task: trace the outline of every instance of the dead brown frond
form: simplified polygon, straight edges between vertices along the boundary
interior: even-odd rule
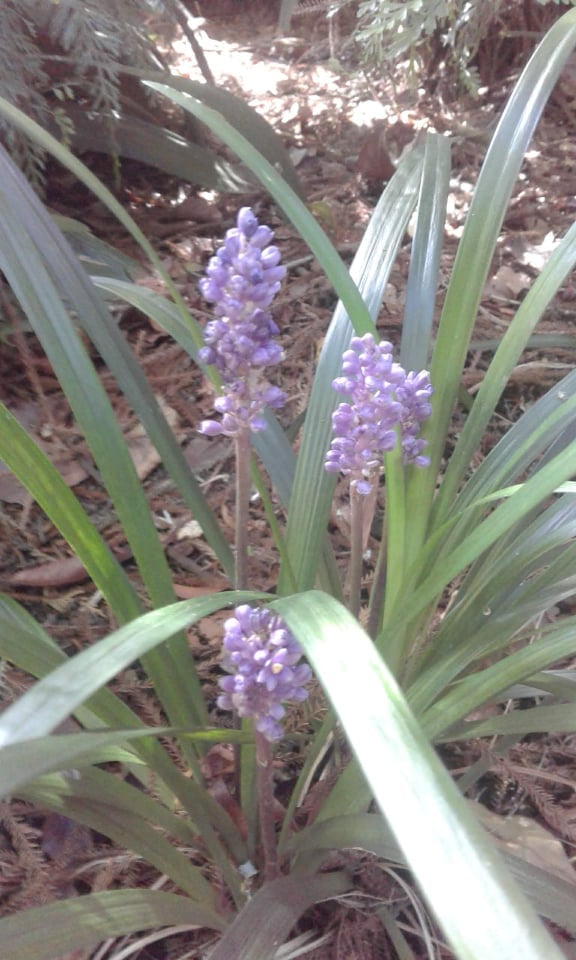
[[[509,777],[513,777],[518,786],[546,824],[561,836],[572,842],[576,842],[576,827],[573,808],[567,809],[565,805],[559,801],[558,788],[564,789],[570,785],[568,781],[556,773],[532,767],[508,763],[503,760],[504,767],[508,768]],[[550,784],[547,788],[544,783]]]
[[[8,803],[0,805],[0,913],[4,915],[49,901],[53,897],[54,892],[46,862],[39,843],[39,832],[22,818],[14,815]]]

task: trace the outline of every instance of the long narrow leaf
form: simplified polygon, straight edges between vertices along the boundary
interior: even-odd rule
[[[220,864],[224,876],[234,894],[236,902],[241,903],[243,899],[235,870],[231,866],[216,835],[220,836],[238,864],[247,861],[247,853],[241,837],[221,805],[206,792],[203,785],[196,782],[177,768],[160,744],[154,739],[146,737],[134,742],[133,749],[143,761],[165,785],[165,789],[158,783],[160,795],[170,791],[168,802],[178,799],[192,822],[196,823],[216,863]],[[0,594],[0,655],[37,677],[45,677],[57,669],[69,663],[62,652],[34,619],[13,600]],[[32,736],[43,736],[71,711],[77,719],[89,727],[142,728],[143,722],[126,704],[107,689],[100,689],[97,672],[89,683],[97,690],[83,706],[74,707],[74,694],[67,698],[65,688],[54,712],[49,700],[37,718],[35,729],[27,728],[26,734]],[[218,608],[219,600],[224,604],[228,595],[232,602],[247,599],[246,595],[222,594],[218,597],[204,598],[212,611]],[[30,713],[25,696],[14,707],[22,705],[24,699],[22,719],[28,719],[34,728],[35,695],[31,690],[32,708]],[[2,738],[3,730],[0,725],[0,741],[5,742]],[[7,709],[3,716],[11,720]],[[137,629],[132,621],[131,628]]]
[[[14,175],[14,214],[23,220],[35,240],[29,251],[30,257],[36,252],[47,267],[50,276],[65,302],[75,310],[80,324],[86,331],[141,419],[152,441],[162,457],[166,468],[187,500],[194,515],[199,521],[210,544],[218,556],[225,570],[232,576],[233,564],[231,552],[221,531],[198,486],[187,467],[185,459],[143,374],[112,317],[59,231],[33,193],[18,175],[18,171],[7,161],[6,177]],[[194,339],[179,310],[180,327],[186,327],[188,349]],[[33,264],[30,259],[26,265],[33,269]],[[9,203],[5,203],[6,215],[8,215]]]
[[[145,736],[157,736],[164,735],[172,728],[159,728],[155,730],[134,730],[95,732],[45,737],[14,743],[0,748],[0,796],[5,796],[15,793],[26,784],[44,774],[71,768],[82,762],[104,762],[101,756],[97,757],[96,752],[107,746],[111,746],[123,741]]]
[[[210,960],[273,960],[278,949],[305,910],[317,902],[342,895],[349,891],[351,886],[350,879],[344,872],[308,877],[283,877],[268,883],[255,895],[226,931],[220,942],[210,954]]]
[[[197,345],[201,345],[201,335],[198,325],[190,314],[174,283],[164,268],[161,258],[156,253],[152,245],[133,219],[107,187],[66,147],[41,126],[4,98],[0,96],[0,114],[69,170],[93,193],[124,227],[142,249],[162,278],[174,301],[180,309],[183,321],[189,325],[191,335],[196,339]]]
[[[527,527],[521,522],[511,532],[512,536],[499,538],[491,549],[475,564],[459,586],[458,598],[430,638],[413,671],[424,680],[429,668],[434,670],[455,654],[454,662],[459,661],[461,671],[474,660],[508,648],[512,639],[521,628],[570,595],[574,588],[574,566],[576,555],[573,538],[576,534],[576,504],[572,495],[565,495],[555,501]],[[452,679],[453,673],[446,676],[446,683]]]
[[[42,777],[16,792],[20,796],[76,822],[81,823],[110,838],[122,848],[131,850],[171,878],[174,884],[196,901],[212,908],[216,908],[215,892],[199,867],[192,864],[189,857],[163,835],[163,831],[194,849],[198,842],[190,823],[184,822],[179,827],[178,817],[140,789],[122,781],[117,776],[95,768],[81,767],[73,775]],[[45,779],[51,784],[59,780],[59,788],[43,789]]]
[[[363,301],[342,260],[322,229],[302,201],[269,161],[217,110],[208,107],[198,99],[197,85],[182,78],[172,78],[169,84],[146,80],[146,85],[162,94],[202,121],[236,153],[257,176],[291,221],[317,258],[341,299],[345,302],[350,314],[358,317],[358,323],[370,324]]]
[[[466,537],[456,544],[451,552],[442,557],[442,563],[435,562],[432,569],[420,585],[411,595],[409,616],[415,620],[431,603],[435,603],[445,587],[471,564],[501,536],[505,535],[514,525],[576,472],[576,444],[541,469],[511,497],[503,503]],[[386,650],[388,642],[393,650],[397,642],[397,629],[403,630],[407,622],[407,613],[400,602],[377,639],[379,649]],[[419,564],[420,569],[429,570],[431,561],[437,560],[434,550],[428,551],[424,548]]]
[[[527,680],[533,674],[574,653],[576,642],[574,638],[574,624],[571,620],[567,625],[543,631],[533,642],[510,654],[504,659],[481,670],[453,685],[448,686],[454,671],[449,670],[447,662],[440,662],[437,667],[430,669],[407,693],[409,701],[420,717],[423,727],[430,738],[435,740],[481,706],[496,699],[498,694],[516,684]],[[568,710],[565,716],[566,732],[572,728],[571,714]],[[427,706],[441,688],[447,691],[431,706]],[[542,714],[542,726],[537,729],[542,732],[547,730],[546,715]],[[466,729],[472,730],[472,724],[465,724]],[[480,734],[470,732],[470,738]],[[572,710],[575,704],[567,705]],[[503,718],[497,717],[494,723]],[[523,709],[522,714],[530,712]],[[535,710],[534,717],[539,714]]]
[[[74,950],[89,949],[107,938],[175,924],[224,930],[226,923],[216,912],[195,904],[189,898],[151,890],[113,890],[70,899],[23,911],[0,920],[0,953],[6,958],[17,958],[21,960],[46,960]]]
[[[276,601],[273,606],[282,614],[302,644],[336,710],[377,800],[418,882],[457,956],[482,960],[516,960],[520,954],[526,960],[542,960],[543,956],[560,960],[561,954],[520,892],[418,726],[402,694],[368,637],[347,610],[325,595],[313,592]],[[425,797],[426,817],[421,815]],[[453,909],[457,891],[458,909]]]
[[[170,432],[138,368],[98,299],[94,288],[27,183],[6,155],[0,152],[0,160],[11,188],[0,218],[0,262],[48,355],[102,473],[103,481],[117,510],[153,603],[159,606],[174,599],[172,577],[132,461],[108,400],[92,365],[85,354],[61,298],[66,297],[78,314],[91,318],[88,329],[112,367],[120,366],[118,373],[135,406],[140,408],[152,438],[189,486],[193,482],[178,446],[167,443]],[[200,725],[205,722],[206,713],[198,679],[185,637],[173,637],[161,662],[153,650],[144,664],[172,723],[176,725]],[[228,557],[230,552],[216,523],[212,518],[212,531]],[[194,687],[195,695],[191,698],[186,691]]]
[[[71,146],[77,153],[102,152],[115,156],[130,158],[164,171],[181,180],[196,184],[205,189],[211,189],[229,193],[245,193],[253,188],[253,184],[243,171],[219,157],[209,148],[186,138],[162,126],[157,122],[153,123],[125,112],[115,117],[94,115],[83,107],[67,103],[65,109],[66,115],[72,122]],[[52,123],[52,133],[59,134],[57,123]]]
[[[106,598],[118,619],[123,623],[142,612],[142,607],[123,569],[106,546],[56,469],[4,405],[0,403],[0,417],[2,424],[0,431],[0,457],[44,510],[80,559],[94,582]]]
[[[341,301],[336,308],[319,357],[306,417],[292,493],[286,537],[288,552],[297,575],[296,588],[301,590],[313,587],[334,493],[335,478],[324,470],[324,460],[331,441],[331,415],[339,399],[330,384],[341,373],[342,355],[354,333],[372,332],[373,328],[358,324],[358,316],[348,313],[345,303]],[[351,277],[356,281],[368,308],[371,319],[375,323],[389,273],[397,253],[416,199],[416,191],[421,177],[421,156],[416,152],[408,155],[384,191],[365,233],[350,270]],[[281,570],[279,593],[290,591],[289,583]]]
[[[148,613],[115,631],[55,669],[31,688],[0,716],[0,746],[14,743],[46,734],[72,713],[96,691],[131,663],[187,626],[233,602],[254,599],[262,594],[224,593],[178,603]]]
[[[446,557],[463,541],[484,517],[486,507],[493,503],[495,492],[500,490],[502,495],[514,494],[519,488],[506,492],[507,486],[525,475],[530,468],[534,470],[542,469],[553,450],[557,455],[572,443],[571,427],[576,412],[576,373],[572,372],[528,409],[492,450],[467,482],[457,501],[462,510],[453,509],[448,522],[437,528],[418,557],[412,572],[415,583],[434,566],[444,566]],[[531,520],[528,509],[519,511],[518,520],[525,525]],[[502,529],[500,541],[507,534]]]
[[[438,275],[444,230],[450,174],[450,146],[448,138],[435,134],[428,134],[423,162],[421,182],[417,206],[417,213],[406,292],[401,342],[400,361],[406,370],[421,370],[428,366],[438,279]]]
[[[360,814],[362,815],[340,817],[314,824],[300,832],[291,843],[290,850],[296,862],[296,869],[303,860],[303,870],[307,861],[333,850],[340,850],[344,848],[358,848],[367,850],[393,863],[404,864],[404,857],[397,843],[391,835],[388,827],[379,814]],[[576,929],[573,906],[574,900],[574,885],[551,873],[528,864],[525,860],[504,850],[503,854],[505,862],[539,914],[572,931]]]
[[[533,329],[564,280],[573,268],[576,261],[576,227],[575,223],[552,253],[547,263],[519,308],[513,320],[506,331],[491,363],[449,463],[435,510],[436,516],[441,519],[455,494],[457,486],[469,464],[512,370],[522,351],[526,347]],[[465,491],[463,498],[459,500],[459,505],[470,501],[471,491]],[[479,490],[480,478],[475,478],[474,489]]]
[[[441,386],[434,397],[433,414],[424,431],[425,436],[435,440],[431,447],[432,467],[419,473],[419,493],[426,507],[421,516],[426,517],[435,492],[437,474],[452,411],[457,395],[464,361],[482,292],[508,202],[526,150],[547,100],[576,42],[576,11],[571,10],[558,20],[548,32],[529,61],[505,109],[491,143],[476,186],[447,292],[431,368],[432,382]],[[423,528],[418,536],[425,536]]]
[[[281,174],[282,178],[299,197],[304,198],[304,192],[302,184],[281,138],[267,121],[243,100],[221,86],[216,86],[169,74],[123,67],[123,72],[136,77],[145,84],[166,87],[161,92],[170,97],[168,89],[193,97],[207,108],[219,114],[223,121],[247,140],[267,163]],[[238,151],[238,155],[254,173],[255,172]],[[225,136],[221,136],[222,141],[226,142]],[[198,117],[205,122],[203,117]]]
[[[389,262],[394,256],[414,203],[416,186],[420,178],[420,158],[417,151],[408,156],[388,187],[356,259],[356,266],[350,274],[325,235],[304,205],[267,161],[221,115],[198,101],[194,90],[182,79],[171,87],[153,82],[149,84],[201,120],[240,156],[266,187],[316,256],[341,300],[339,321],[334,320],[324,345],[309,409],[309,421],[314,426],[305,429],[291,502],[286,542],[291,568],[298,572],[297,588],[301,589],[315,583],[334,482],[322,470],[322,459],[329,445],[331,411],[335,402],[329,391],[331,379],[337,374],[342,351],[347,345],[352,327],[359,333],[374,329],[372,321],[380,303]],[[290,580],[281,574],[279,591],[292,588]],[[364,279],[363,300],[352,276]],[[265,433],[260,444],[264,461],[268,465]],[[388,221],[383,228],[383,209],[388,213]]]
[[[512,734],[523,736],[536,733],[559,733],[568,734],[576,731],[576,704],[558,704],[551,706],[540,705],[534,708],[514,712],[477,723],[472,724],[458,725],[439,740],[458,740],[488,736],[503,736]]]

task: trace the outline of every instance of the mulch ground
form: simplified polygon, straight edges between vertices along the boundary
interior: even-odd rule
[[[417,86],[404,67],[375,71],[360,70],[358,49],[346,41],[346,19],[335,41],[322,16],[295,20],[292,39],[275,37],[275,17],[258,13],[235,16],[223,6],[197,33],[217,83],[240,95],[273,125],[290,151],[311,206],[345,261],[350,263],[381,190],[400,155],[423,130],[453,135],[453,167],[438,305],[449,276],[470,197],[495,120],[523,63],[506,61],[491,84],[455,99],[448,83],[439,82],[432,91]],[[278,381],[290,398],[284,415],[287,426],[305,409],[316,358],[335,306],[335,295],[315,261],[263,194],[221,195],[194,189],[133,161],[123,164],[120,197],[154,244],[192,311],[202,320],[208,314],[196,287],[201,268],[242,205],[249,204],[275,231],[290,277],[274,308],[287,356]],[[553,241],[570,227],[576,207],[576,148],[571,103],[576,93],[576,81],[569,71],[548,107],[522,169],[487,284],[463,382],[472,397],[481,382],[495,346],[548,254]],[[70,655],[110,631],[114,624],[65,542],[0,463],[0,588],[25,605]],[[154,882],[155,873],[82,828],[67,829],[44,812],[17,803],[0,805],[0,914],[91,890]],[[122,532],[53,373],[34,337],[24,329],[4,330],[0,350],[0,396],[51,457],[98,528],[138,582]],[[198,422],[211,411],[212,393],[188,358],[172,341],[135,311],[126,309],[118,320],[231,542],[233,538],[234,497],[232,449],[227,439],[209,440],[197,434]],[[495,814],[521,815],[546,830],[546,836],[571,858],[576,835],[573,824],[576,755],[571,737],[530,737],[501,761],[494,761],[475,798]],[[173,571],[176,594],[183,599],[228,585],[112,378],[94,355],[145,487],[159,534]],[[331,937],[311,955],[317,960],[342,956],[367,960],[395,956],[368,901],[392,902],[416,926],[414,907],[402,886],[371,858],[364,855],[353,865],[366,897],[362,907],[319,907],[306,921]],[[569,278],[537,329],[547,345],[524,352],[485,440],[484,454],[515,419],[573,366],[575,284]],[[53,210],[81,218],[95,233],[132,256],[140,256],[103,207],[84,193],[71,176],[61,171],[47,182],[47,199]],[[250,520],[251,578],[255,588],[274,589],[278,560],[265,522],[255,503]],[[392,271],[378,323],[382,336],[398,344],[410,248],[408,238]],[[216,617],[191,638],[208,689],[214,689],[221,623]],[[118,679],[115,688],[150,722],[161,722],[152,697],[133,674]],[[139,960],[192,956],[189,943],[175,937],[140,948]],[[446,762],[460,773],[491,745],[472,744],[446,754]],[[6,704],[30,682],[21,672],[7,667],[3,679]],[[180,72],[202,79],[183,39],[176,47]],[[107,162],[92,157],[96,173],[109,177]],[[4,290],[0,312],[9,317],[14,311]],[[414,956],[425,956],[417,936],[411,937]],[[142,283],[160,284],[145,266]],[[228,770],[230,757],[221,756],[221,767]],[[438,944],[438,957],[451,956]],[[114,956],[114,946],[99,958]]]

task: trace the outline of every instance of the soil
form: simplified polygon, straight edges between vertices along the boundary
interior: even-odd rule
[[[457,92],[440,70],[434,84],[410,75],[407,63],[383,70],[362,70],[345,14],[335,37],[321,13],[294,18],[290,37],[276,37],[276,12],[268,5],[250,6],[238,16],[236,4],[213,3],[209,17],[196,32],[216,82],[241,96],[273,125],[290,151],[310,205],[345,261],[350,263],[380,193],[403,151],[428,129],[453,136],[453,167],[438,305],[450,273],[472,190],[495,121],[530,50],[519,47],[502,62],[483,63],[489,79],[474,94]],[[277,383],[288,393],[287,425],[305,410],[316,358],[335,306],[334,292],[302,242],[260,190],[239,197],[194,189],[132,160],[122,165],[121,199],[152,241],[193,313],[202,320],[208,315],[197,289],[198,275],[240,206],[248,204],[275,230],[290,277],[274,308],[287,358]],[[576,208],[575,63],[566,73],[539,126],[518,181],[483,298],[462,386],[474,396],[495,346],[557,238],[571,226]],[[0,463],[0,589],[23,604],[70,655],[115,627],[79,564],[44,515]],[[148,885],[158,879],[153,871],[82,828],[64,829],[58,818],[18,803],[0,805],[0,914],[61,897],[115,886]],[[83,438],[72,420],[53,373],[33,335],[18,327],[0,342],[0,397],[44,448],[137,583],[130,555]],[[132,309],[124,309],[118,320],[232,543],[234,508],[233,465],[230,442],[198,436],[197,423],[211,412],[212,393],[189,359],[164,333]],[[493,760],[475,798],[495,814],[520,815],[542,830],[549,860],[573,856],[576,760],[573,737],[531,737],[510,751],[505,762]],[[110,374],[93,355],[135,459],[173,573],[176,594],[180,599],[227,588],[227,581],[193,524]],[[400,902],[407,927],[420,929],[413,905],[396,879],[369,856],[358,856],[353,866],[365,899],[346,906],[316,908],[301,927],[328,935],[327,942],[308,955],[316,960],[345,957],[366,960],[396,956],[367,902]],[[567,281],[539,325],[540,346],[527,350],[513,373],[496,421],[485,438],[484,454],[520,413],[573,366],[575,285],[572,278]],[[113,218],[67,174],[54,171],[47,184],[47,202],[55,211],[78,217],[98,235],[131,256],[141,257]],[[255,504],[250,517],[251,583],[265,590],[274,588],[278,560],[264,519]],[[390,277],[377,327],[386,340],[399,341],[410,248],[407,237]],[[214,617],[192,641],[208,691],[214,690],[221,621]],[[161,723],[152,698],[134,673],[118,679],[114,687],[150,722]],[[133,955],[141,960],[190,956],[190,940],[177,935],[139,948]],[[447,764],[460,773],[491,747],[474,743],[444,753]],[[28,677],[8,667],[3,678],[6,705],[28,686]],[[177,71],[203,79],[184,39],[176,41]],[[563,931],[554,931],[567,956],[576,956],[575,945]],[[90,157],[94,171],[111,181],[108,161]],[[117,943],[106,952],[77,953],[74,959],[114,957]],[[141,282],[160,288],[159,279],[144,265]],[[412,934],[414,957],[426,956],[421,940]],[[339,548],[345,550],[346,529],[334,533]],[[15,312],[3,290],[3,314]],[[448,949],[437,943],[437,957],[450,957]],[[229,757],[220,756],[222,768],[229,771]]]

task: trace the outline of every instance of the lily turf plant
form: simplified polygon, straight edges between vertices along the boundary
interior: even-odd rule
[[[576,472],[576,373],[571,373],[527,410],[474,470],[478,449],[511,372],[545,310],[576,261],[576,227],[560,239],[500,341],[447,464],[442,461],[478,306],[514,182],[543,107],[576,41],[576,10],[560,18],[535,51],[504,110],[480,172],[436,331],[433,317],[450,169],[448,140],[435,135],[403,158],[380,199],[349,271],[300,199],[236,126],[198,98],[198,87],[147,73],[144,82],[208,125],[258,177],[316,256],[340,297],[319,360],[296,453],[275,416],[284,399],[267,375],[283,359],[274,339],[273,298],[286,277],[269,228],[243,207],[201,285],[215,312],[205,329],[198,325],[163,272],[171,301],[128,281],[84,270],[67,240],[5,153],[1,153],[0,267],[57,374],[127,536],[152,608],[146,613],[133,585],[53,466],[6,408],[1,409],[0,454],[79,556],[120,626],[71,659],[11,597],[0,595],[0,654],[39,680],[0,716],[0,792],[77,820],[135,851],[170,880],[172,890],[109,890],[26,910],[0,920],[0,955],[42,960],[119,935],[155,928],[207,928],[217,933],[210,960],[254,960],[301,955],[316,938],[297,934],[298,919],[312,904],[354,891],[345,855],[333,867],[332,852],[361,848],[408,870],[457,958],[549,960],[563,956],[537,914],[574,932],[573,884],[496,848],[464,796],[492,760],[481,760],[455,783],[434,752],[437,743],[497,736],[504,748],[527,733],[576,729],[573,670],[551,669],[576,652],[576,624],[570,615],[542,627],[541,614],[575,592]],[[108,308],[107,297],[137,306],[175,338],[202,367],[216,388],[215,417],[198,428],[235,438],[238,528],[234,556]],[[74,322],[93,342],[137,413],[234,589],[175,603],[170,572],[122,434]],[[304,699],[312,671],[326,695],[326,716],[306,736],[303,767],[278,824],[272,757],[283,730],[285,704]],[[236,723],[218,730],[211,723],[185,630],[213,612],[232,606],[224,631],[220,707],[234,712]],[[257,485],[277,544],[280,568],[276,594],[265,594],[248,580],[245,533],[249,482]],[[416,214],[401,344],[383,343],[374,326],[392,264],[414,210]],[[162,273],[156,254],[126,212],[78,160],[15,107],[0,99],[1,113],[73,171],[114,212]],[[166,716],[166,727],[150,728],[105,684],[138,658]],[[201,762],[211,744],[236,744],[235,798],[243,817],[233,819],[207,790]],[[349,574],[342,578],[327,533],[338,475],[349,482],[352,524]],[[383,498],[385,528],[372,582],[361,594],[364,538],[377,497]],[[416,955],[395,909],[381,903],[377,914],[399,958]],[[502,704],[527,697],[526,709],[470,719],[484,704]],[[327,786],[311,816],[302,811],[323,770]],[[51,731],[71,714],[83,731],[55,736]],[[261,469],[288,519],[281,527]],[[352,752],[344,764],[333,746],[343,734]],[[428,956],[439,956],[433,936],[422,926]],[[104,765],[113,760],[131,779]]]

